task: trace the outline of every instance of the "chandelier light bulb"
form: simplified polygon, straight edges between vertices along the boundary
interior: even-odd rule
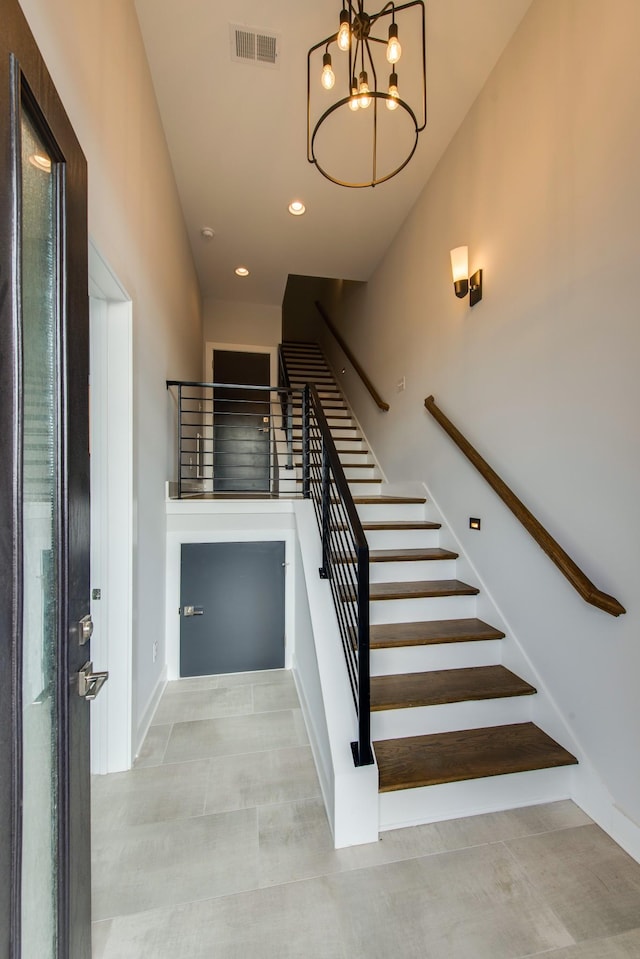
[[[397,85],[398,80],[397,75],[394,71],[390,76],[388,92],[393,99],[388,99],[385,101],[388,110],[393,111],[397,109],[399,96]]]
[[[349,50],[351,39],[351,34],[348,11],[342,10],[340,16],[340,25],[337,37],[337,44],[340,50],[345,52]]]
[[[332,69],[331,57],[329,53],[325,53],[323,57],[323,68],[321,78],[322,85],[325,90],[331,90],[335,83],[335,75]]]
[[[362,71],[359,76],[359,84],[358,91],[360,95],[370,93],[370,89],[368,85],[368,77],[366,71]],[[361,96],[358,98],[360,107],[364,109],[368,108],[371,103],[371,96]]]
[[[386,55],[387,61],[391,64],[397,63],[401,57],[402,52],[402,48],[398,38],[398,29],[397,24],[393,23],[389,26],[389,35]]]
[[[351,84],[351,96],[349,102],[349,107],[354,113],[358,110],[360,105],[357,98],[358,88],[355,76],[353,76]]]

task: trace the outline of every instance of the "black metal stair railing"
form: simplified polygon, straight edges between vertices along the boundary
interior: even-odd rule
[[[291,384],[281,343],[278,348],[278,385],[280,389],[280,404],[282,420],[282,425],[286,432],[287,444],[287,459],[286,468],[291,471],[294,467],[293,456],[293,416],[292,393]]]
[[[308,384],[303,391],[302,437],[303,441],[303,488],[305,497],[312,499],[322,540],[322,565],[319,576],[329,580],[337,616],[346,663],[358,719],[358,741],[351,744],[356,766],[373,763],[370,726],[369,572],[369,547],[316,388]]]
[[[240,493],[278,497],[280,493],[280,463],[293,470],[293,396],[301,393],[282,386],[278,387],[168,380],[167,389],[176,390],[177,406],[177,498],[220,493]]]

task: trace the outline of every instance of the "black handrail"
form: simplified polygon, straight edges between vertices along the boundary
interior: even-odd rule
[[[369,573],[369,547],[316,388],[308,383],[303,392],[303,484],[305,497],[312,499],[322,540],[322,566],[319,571],[321,577],[329,581],[337,615],[346,663],[358,720],[358,741],[351,744],[355,765],[373,764],[370,715]]]
[[[315,305],[322,318],[342,350],[375,402],[379,409],[385,412],[389,411],[390,407],[380,396],[361,366],[342,337],[337,328],[328,315],[322,304],[318,301],[315,301]]]

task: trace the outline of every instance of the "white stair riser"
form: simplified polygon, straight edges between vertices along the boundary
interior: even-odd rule
[[[337,414],[332,411],[325,411],[325,416],[333,435],[333,429],[350,426],[353,427],[357,425],[351,416],[347,415]],[[292,428],[299,434],[302,427],[302,418],[295,415],[292,419]],[[286,418],[283,425],[286,426]]]
[[[346,439],[342,438],[337,438],[334,440],[337,451],[340,455],[341,451],[348,454],[351,452],[354,456],[360,453],[368,454],[368,450],[365,445],[363,439],[359,437],[354,437]]]
[[[423,823],[435,822],[513,808],[565,799],[571,795],[572,767],[560,767],[419,788],[383,793],[379,796],[380,829],[384,830]]]
[[[374,483],[358,483],[357,480],[349,480],[349,488],[353,497],[364,496],[375,496],[380,494],[382,483],[378,481]]]
[[[361,521],[381,522],[399,520],[422,520],[424,513],[424,504],[400,503],[392,503],[386,502],[381,499],[380,503],[366,504],[357,504],[357,510],[360,517]]]
[[[342,466],[345,474],[345,475],[348,480],[360,480],[370,478],[377,478],[377,473],[375,465],[373,463],[368,464],[368,468]]]
[[[347,440],[353,442],[355,446],[362,442],[361,434],[357,431],[349,429],[342,429],[334,428],[332,431],[332,437],[336,446],[338,446],[338,442]],[[301,444],[302,440],[302,434],[301,430],[293,428],[293,439],[296,444]]]
[[[370,661],[371,674],[375,676],[446,669],[467,668],[500,664],[502,655],[501,640],[485,640],[476,642],[450,643],[377,649],[371,650]]]
[[[391,600],[372,600],[370,604],[370,623],[419,622],[432,620],[470,618],[475,616],[476,612],[475,596],[447,596],[437,597]]]
[[[370,582],[406,582],[448,579],[456,578],[456,560],[433,560],[416,562],[378,563],[374,562],[370,563]]]
[[[480,728],[498,725],[528,722],[531,718],[531,695],[498,699],[471,701],[413,708],[376,711],[371,714],[371,735],[373,740],[380,740],[413,736],[427,735],[464,729]]]
[[[359,449],[354,447],[352,451],[341,449],[339,445],[336,443],[339,459],[343,465],[348,462],[359,463],[367,463],[374,467],[373,459],[368,450],[363,448],[362,444],[358,444]]]
[[[365,534],[370,549],[434,548],[439,546],[440,538],[440,530],[428,530],[410,529],[408,530],[365,530]]]
[[[331,431],[331,434],[334,441],[348,439],[361,440],[362,438],[359,430],[348,428],[341,428],[334,426]],[[302,435],[301,431],[294,429],[293,433],[294,437],[299,439]]]

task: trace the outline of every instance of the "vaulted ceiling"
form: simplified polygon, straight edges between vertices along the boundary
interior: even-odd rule
[[[411,162],[399,175],[373,189],[346,189],[327,181],[306,159],[306,99],[307,49],[337,29],[341,0],[189,0],[135,0],[160,110],[203,295],[225,300],[281,304],[288,274],[367,280],[401,225],[532,0],[426,0],[428,123]],[[231,60],[230,27],[239,25],[279,37],[276,67]],[[305,216],[291,217],[287,207],[292,199],[302,199],[307,209]],[[248,277],[240,280],[233,271],[241,263],[251,271]],[[201,237],[203,226],[215,231],[212,240]],[[383,2],[365,3],[365,9],[374,13]]]

